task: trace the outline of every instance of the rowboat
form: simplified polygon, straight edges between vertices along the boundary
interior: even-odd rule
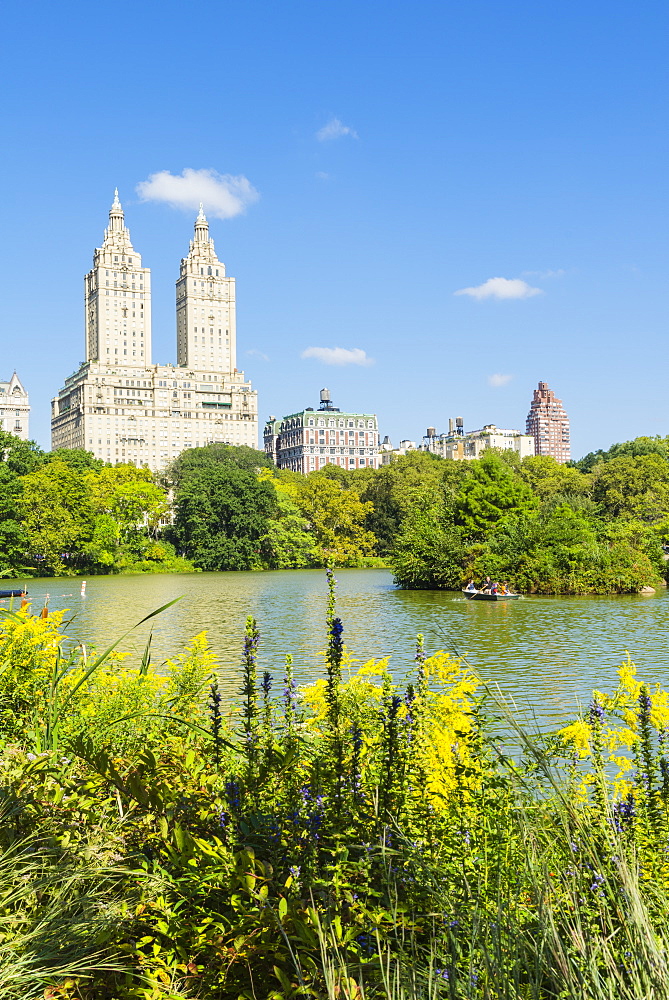
[[[0,599],[12,597],[19,597],[24,595],[25,591],[21,590],[0,590]]]
[[[462,590],[468,600],[487,601],[502,601],[519,599],[521,595],[512,593],[502,594],[498,593],[494,594],[486,592],[476,591],[472,591]]]

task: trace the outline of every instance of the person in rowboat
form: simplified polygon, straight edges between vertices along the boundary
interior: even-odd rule
[[[466,591],[471,592],[477,592],[477,588],[476,587],[473,579],[470,579],[469,583],[467,584]]]

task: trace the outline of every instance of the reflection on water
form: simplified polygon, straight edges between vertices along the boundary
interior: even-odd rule
[[[346,643],[361,659],[392,654],[391,666],[398,677],[412,668],[416,632],[424,633],[428,649],[446,648],[466,655],[483,678],[495,684],[521,708],[529,706],[545,725],[565,719],[579,703],[587,703],[593,687],[608,689],[616,682],[615,670],[628,649],[642,677],[665,684],[669,682],[669,596],[666,591],[649,596],[570,598],[533,597],[514,602],[467,602],[461,594],[395,590],[390,573],[383,570],[339,570],[338,611],[344,622]],[[284,653],[293,652],[299,682],[318,676],[321,671],[327,592],[323,570],[298,571],[88,578],[85,598],[80,596],[81,580],[30,580],[28,588],[36,610],[49,592],[51,609],[70,609],[73,620],[67,632],[75,638],[104,647],[150,612],[180,596],[178,603],[127,637],[122,647],[140,657],[151,627],[153,631],[153,662],[157,666],[197,633],[205,629],[221,662],[221,684],[230,696],[237,690],[245,618],[250,613],[257,618],[261,632],[260,667],[281,676]]]

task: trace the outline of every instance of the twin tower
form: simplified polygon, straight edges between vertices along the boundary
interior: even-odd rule
[[[102,246],[95,250],[93,265],[85,280],[86,359],[52,403],[52,448],[82,448],[113,464],[126,462],[160,471],[185,448],[216,442],[257,446],[257,396],[236,365],[235,279],[226,276],[224,265],[218,260],[201,205],[188,255],[182,259],[176,289],[177,337],[177,365],[152,365],[151,336],[151,275],[132,245],[122,209],[116,192]]]

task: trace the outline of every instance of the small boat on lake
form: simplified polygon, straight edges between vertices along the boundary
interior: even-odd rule
[[[494,593],[483,591],[469,591],[465,589],[462,591],[468,600],[489,601],[502,601],[519,599],[521,595],[519,594],[507,593]]]
[[[0,590],[0,599],[8,598],[13,597],[20,597],[27,593],[27,591],[21,590]]]

